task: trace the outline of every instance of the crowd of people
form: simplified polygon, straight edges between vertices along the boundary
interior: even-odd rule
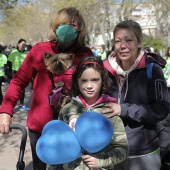
[[[33,169],[36,170],[72,169],[79,170],[83,168],[90,169],[138,170],[163,170],[170,169],[170,159],[169,155],[170,145],[170,137],[168,131],[165,127],[165,119],[167,124],[170,111],[170,101],[167,87],[170,71],[169,63],[170,49],[169,47],[166,56],[167,61],[162,57],[156,54],[145,52],[142,46],[142,31],[141,27],[137,22],[130,20],[122,21],[116,25],[113,32],[114,38],[114,47],[106,55],[104,47],[97,55],[96,49],[87,47],[85,43],[85,39],[87,32],[85,21],[79,10],[73,7],[68,7],[60,9],[50,23],[47,42],[40,42],[33,46],[29,53],[25,54],[24,51],[26,40],[22,39],[18,41],[17,53],[24,54],[21,64],[16,70],[12,66],[14,73],[4,97],[0,108],[0,133],[5,134],[10,132],[9,126],[12,122],[13,110],[28,84],[33,80],[33,94],[30,107],[24,110],[28,110],[27,124],[28,128],[33,162]],[[48,102],[48,96],[58,82],[66,82],[72,84],[70,98],[70,102],[66,104],[66,99],[61,103],[62,108],[59,112],[59,118],[69,124],[70,118],[71,107],[75,107],[74,114],[78,117],[83,112],[96,107],[97,111],[110,119],[115,127],[115,135],[107,147],[100,152],[93,155],[87,153],[81,156],[78,160],[62,165],[47,165],[38,158],[36,151],[36,144],[41,135],[43,127],[49,122],[58,116],[51,108]],[[44,55],[46,52],[53,54],[65,53],[74,55],[72,65],[75,69],[74,73],[67,71],[62,74],[56,74],[49,71],[44,62]],[[161,139],[162,131],[169,141],[165,146]],[[7,60],[0,65],[0,71],[3,71]],[[8,60],[11,62],[15,59],[10,53]],[[3,72],[0,77],[7,78]],[[153,66],[148,69],[148,65]],[[24,104],[21,102],[21,108]],[[112,99],[116,99],[114,103]],[[163,151],[161,147],[165,147]],[[148,70],[150,75],[148,77]]]
[[[19,68],[23,62],[28,53],[29,52],[27,48],[26,41],[25,39],[20,39],[17,43],[16,48],[15,46],[11,47],[13,46],[6,47],[8,46],[2,46],[1,44],[1,52],[0,50],[1,58],[0,56],[1,62],[1,79],[0,88],[4,82],[4,84],[9,84],[11,80],[15,75],[17,72]],[[23,111],[27,111],[30,109],[24,105],[25,92],[25,88],[20,98],[20,103],[19,110]],[[2,104],[3,97],[2,92],[2,87],[1,89],[0,96],[1,96],[0,100],[0,104]]]

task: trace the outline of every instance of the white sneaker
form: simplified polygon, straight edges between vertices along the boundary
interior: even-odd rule
[[[31,110],[24,105],[20,106],[19,105],[19,110],[22,111],[27,111]]]

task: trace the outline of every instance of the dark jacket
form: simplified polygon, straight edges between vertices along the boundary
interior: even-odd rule
[[[161,68],[165,65],[165,61],[161,58],[157,56],[152,57],[141,51],[138,57],[133,65],[127,73],[123,73],[123,72],[115,59],[109,58],[104,63],[105,67],[109,70],[109,75],[111,83],[111,86],[108,92],[109,95],[117,99],[117,101],[121,106],[121,117],[124,123],[125,128],[127,135],[129,146],[130,152],[130,156],[147,154],[159,148],[159,145],[157,139],[157,123],[162,120],[168,115],[169,109],[169,97],[167,92],[167,88],[163,73]],[[152,70],[152,78],[150,79],[147,78],[146,67],[149,62],[154,62]],[[113,63],[110,65],[111,61]]]

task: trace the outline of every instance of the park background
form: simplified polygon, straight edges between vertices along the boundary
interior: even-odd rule
[[[113,30],[116,24],[121,21],[125,20],[130,19],[137,21],[141,26],[144,34],[143,46],[149,46],[154,48],[155,52],[164,55],[168,46],[170,46],[170,0],[49,0],[0,0],[0,44],[7,46],[9,45],[16,46],[18,39],[22,38],[26,39],[27,43],[33,45],[40,41],[47,41],[47,33],[51,19],[54,17],[58,10],[64,7],[71,6],[78,8],[85,18],[88,31],[86,42],[89,47],[98,47],[104,46],[110,50],[113,45]]]

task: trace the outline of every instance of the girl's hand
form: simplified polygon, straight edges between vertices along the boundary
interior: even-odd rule
[[[75,126],[77,119],[75,116],[74,118],[70,119],[69,122],[69,126],[75,133]]]
[[[110,118],[114,116],[121,116],[121,109],[120,105],[116,103],[113,103],[109,102],[111,103],[106,103],[105,106],[108,107],[107,109],[102,111],[103,114],[106,114],[111,113],[106,117]]]
[[[82,159],[86,165],[90,168],[97,168],[98,166],[98,162],[99,162],[97,158],[91,155],[84,155],[83,154]]]

